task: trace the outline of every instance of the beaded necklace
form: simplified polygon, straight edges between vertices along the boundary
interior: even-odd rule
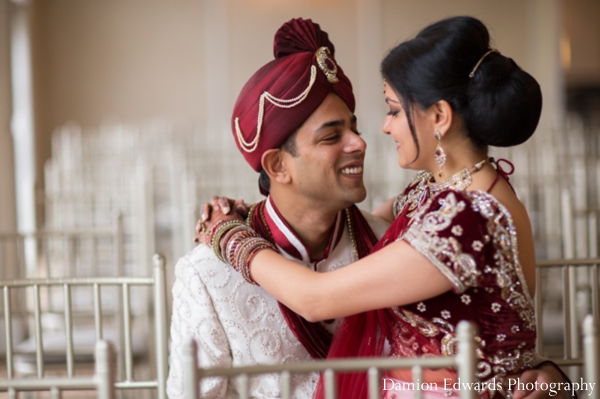
[[[465,190],[472,182],[472,174],[482,169],[485,163],[489,161],[489,158],[486,158],[477,163],[470,169],[466,167],[456,173],[446,180],[438,183],[432,180],[429,180],[428,185],[430,196],[432,197],[450,188],[458,190]]]
[[[345,208],[345,212],[347,220],[349,237],[350,237],[352,243],[353,249],[355,256],[355,260],[359,260],[360,258],[358,251],[357,243],[356,241],[355,234],[352,223],[352,219],[349,208]]]
[[[264,209],[265,200],[252,204],[245,221],[246,225],[253,228],[252,223],[252,219],[255,212],[259,212],[259,215],[269,237],[262,237],[274,242],[273,234],[270,229],[265,216]]]

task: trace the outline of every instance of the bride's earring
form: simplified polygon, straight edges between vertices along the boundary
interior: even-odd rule
[[[437,141],[437,145],[435,151],[435,161],[438,166],[439,170],[438,171],[438,176],[441,177],[442,173],[442,169],[444,164],[446,160],[446,155],[441,145],[441,135],[438,131],[434,131],[434,136]]]

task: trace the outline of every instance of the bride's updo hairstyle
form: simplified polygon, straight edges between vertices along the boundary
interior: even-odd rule
[[[394,89],[406,111],[410,129],[419,152],[419,147],[412,118],[412,107],[415,103],[423,110],[441,100],[446,100],[462,120],[466,134],[479,149],[489,146],[508,147],[523,143],[535,132],[541,113],[542,97],[539,85],[531,75],[524,71],[510,58],[491,50],[488,30],[482,22],[472,17],[460,16],[442,20],[423,29],[414,39],[403,42],[389,52],[381,64],[381,73],[386,82]]]

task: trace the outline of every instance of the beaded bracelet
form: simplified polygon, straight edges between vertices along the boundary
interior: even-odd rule
[[[278,251],[275,245],[262,237],[248,226],[242,222],[237,220],[230,221],[220,221],[215,227],[211,236],[212,248],[217,257],[224,262],[229,264],[250,284],[259,285],[251,278],[250,267],[251,261],[258,252],[263,249],[270,249]]]
[[[222,253],[224,254],[224,257],[230,265],[234,265],[236,262],[236,255],[244,244],[244,240],[250,238],[255,237],[255,233],[251,230],[247,228],[242,229],[237,229],[233,236],[230,237],[229,241],[223,240],[221,245],[226,247],[222,247],[222,251],[227,251]]]
[[[275,245],[261,237],[257,235],[245,238],[241,244],[236,249],[236,253],[232,255],[235,261],[232,265],[242,276],[246,281],[252,284],[258,285],[251,276],[250,269],[250,263],[254,256],[262,249],[270,249],[277,251]]]
[[[212,248],[215,254],[221,261],[226,262],[222,255],[221,249],[219,244],[222,236],[231,229],[237,226],[245,226],[244,222],[237,220],[225,220],[217,223],[212,230],[211,238]]]
[[[243,264],[243,268],[241,272],[243,276],[246,276],[245,279],[252,284],[259,285],[255,281],[251,276],[250,271],[250,264],[255,255],[262,249],[271,249],[277,252],[277,249],[274,244],[264,239],[262,242],[256,244],[249,252]]]

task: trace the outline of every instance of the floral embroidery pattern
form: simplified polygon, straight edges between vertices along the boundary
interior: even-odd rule
[[[391,357],[413,357],[425,354],[452,356],[456,355],[458,342],[453,325],[439,318],[427,319],[400,308],[395,307],[391,310],[401,320],[414,328],[425,337],[429,337],[428,344],[420,345],[415,341],[416,337],[411,334],[402,324],[397,324],[393,327],[394,338]],[[475,340],[478,346],[477,351],[477,377],[481,379],[501,378],[511,372],[527,367],[533,367],[535,360],[535,354],[534,349],[522,350],[526,345],[525,341],[515,350],[508,352],[498,351],[488,358],[484,353],[486,343],[480,336],[476,336]],[[505,342],[506,334],[497,334],[495,338],[499,342]]]
[[[431,175],[425,171],[420,171],[414,178],[408,186],[406,191],[398,196],[393,205],[394,218],[398,216],[402,210],[408,206],[407,211],[407,217],[412,217],[412,215],[417,208],[423,197],[428,191],[427,180]]]
[[[413,223],[402,238],[407,241],[419,252],[432,262],[453,284],[459,292],[463,292],[469,287],[476,286],[477,277],[481,274],[474,259],[470,254],[463,252],[460,244],[455,237],[440,237],[439,233],[449,227],[456,216],[466,208],[466,202],[458,201],[454,193],[450,193],[444,198],[439,198],[438,201],[441,206],[439,210],[423,214],[431,205],[431,199],[429,205],[424,205],[420,213],[414,216]]]
[[[535,331],[535,317],[533,301],[529,294],[519,259],[516,230],[511,216],[505,207],[488,194],[484,192],[471,192],[467,193],[473,200],[473,209],[478,211],[484,216],[488,215],[490,227],[494,224],[494,228],[489,228],[491,235],[491,240],[496,248],[500,248],[499,253],[495,255],[496,266],[492,271],[496,276],[496,283],[502,291],[502,297],[512,309],[518,312],[520,317],[525,323],[524,327],[530,331]]]
[[[399,234],[398,238],[406,241],[416,250],[428,259],[454,286],[454,298],[450,293],[444,294],[443,301],[450,299],[450,303],[442,302],[437,297],[421,302],[412,308],[420,313],[420,317],[402,308],[394,310],[400,321],[409,322],[420,334],[427,330],[430,334],[437,328],[439,333],[428,340],[429,344],[441,343],[442,353],[453,354],[456,339],[453,324],[450,319],[451,312],[458,306],[464,307],[467,312],[483,310],[482,317],[486,314],[483,306],[494,313],[505,312],[507,317],[512,318],[512,323],[499,329],[490,328],[479,332],[484,335],[478,337],[478,355],[477,376],[483,380],[502,378],[507,375],[534,366],[534,344],[531,333],[535,331],[535,318],[532,299],[529,294],[519,261],[516,232],[510,213],[493,197],[482,191],[463,192],[450,189],[431,198],[423,198],[419,182],[413,182],[408,196],[396,200],[396,206],[403,205],[395,211],[403,217],[410,214],[407,228]],[[527,338],[516,348],[507,349],[507,333],[528,332]],[[421,348],[414,353],[429,353],[423,343]],[[478,295],[478,301],[473,301],[473,294]],[[431,175],[422,175],[425,180]],[[491,346],[486,348],[486,339]],[[470,315],[477,320],[477,314]],[[439,305],[447,310],[440,310]]]

